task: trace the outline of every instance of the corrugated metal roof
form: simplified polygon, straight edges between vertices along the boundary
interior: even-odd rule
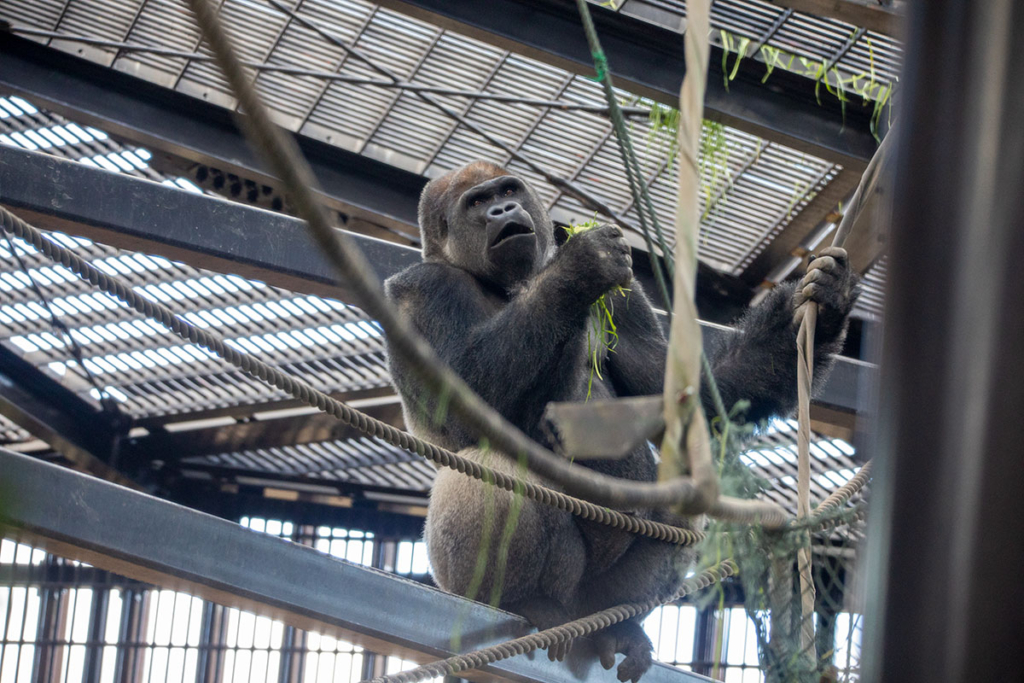
[[[283,125],[326,142],[430,177],[480,156],[508,164],[507,156],[411,93],[364,85],[264,72],[255,80]],[[601,103],[600,88],[592,81],[359,0],[311,0],[290,3],[300,15],[355,45],[382,66],[415,83],[549,99]],[[835,176],[839,166],[732,129],[724,129],[724,146],[728,151],[721,163],[705,168],[706,199],[715,200],[704,221],[699,256],[724,271],[738,275],[809,199]],[[551,171],[593,190],[617,212],[634,212],[607,118],[592,114],[437,96],[443,103],[497,135]],[[29,12],[36,0],[11,0],[0,7],[0,16],[20,25],[134,44],[203,52],[185,6],[166,0],[68,0],[65,12]],[[363,63],[265,3],[254,0],[225,0],[220,7],[244,57],[255,61],[373,77],[380,77]],[[228,107],[235,104],[213,63],[132,52],[55,40],[51,45]],[[768,43],[810,60],[837,57],[855,28],[838,22],[789,12]],[[672,242],[675,169],[661,135],[645,122],[632,122],[633,142],[650,171],[659,218]],[[722,0],[713,6],[713,24],[738,38],[762,39],[779,23],[785,11],[763,0]],[[879,83],[898,69],[898,46],[882,36],[864,35],[837,61],[846,76],[874,73]],[[515,162],[509,165],[536,182],[557,216],[565,220],[589,218],[588,212]],[[650,2],[671,16],[684,16],[684,4],[677,2]]]

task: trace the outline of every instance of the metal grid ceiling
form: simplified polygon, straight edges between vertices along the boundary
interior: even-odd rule
[[[242,348],[299,375],[324,391],[351,391],[388,385],[378,328],[355,308],[332,300],[296,294],[231,275],[214,274],[156,257],[118,250],[90,241],[50,232],[53,238],[87,256],[99,268],[126,278],[137,290],[166,304],[200,326],[209,325]],[[19,240],[15,246],[56,313],[82,346],[89,368],[122,409],[137,418],[170,416],[229,406],[265,404],[285,397],[249,378],[87,285]],[[354,484],[421,492],[429,490],[434,468],[416,456],[373,439],[364,437],[187,458],[180,467],[187,476],[231,475],[238,482],[300,477],[325,484]],[[38,149],[95,165],[100,158],[108,170],[159,179],[161,175],[141,161],[150,156],[144,148],[124,148],[97,129],[80,127],[17,98],[0,98],[0,109],[10,114],[0,120],[0,142]],[[0,342],[18,349],[32,363],[91,401],[96,393],[49,324],[49,317],[5,244],[0,246]],[[770,498],[795,510],[795,429],[792,422],[780,421],[754,442],[745,458],[756,474],[771,482]],[[812,495],[823,498],[858,470],[849,443],[814,433]],[[28,433],[0,418],[0,444],[30,441]],[[163,182],[193,188],[187,180],[164,178]],[[64,135],[76,130],[85,138],[70,143]],[[41,131],[49,130],[65,144],[54,144]],[[31,142],[41,138],[49,148]]]
[[[409,92],[262,72],[255,81],[284,126],[324,141],[430,177],[481,156],[508,164],[507,156]],[[415,83],[549,99],[601,103],[600,89],[594,82],[359,0],[290,0],[299,14],[360,48],[382,66]],[[706,213],[699,254],[708,264],[738,275],[841,168],[836,165],[729,128],[724,131],[726,156],[705,167],[705,198],[713,207]],[[608,119],[597,115],[451,97],[437,98],[556,174],[578,181],[625,215],[635,213]],[[190,52],[203,50],[187,8],[175,0],[9,0],[0,6],[0,15],[17,25]],[[763,0],[721,0],[713,5],[713,24],[733,36],[759,40],[809,60],[834,60],[844,74],[873,73],[880,82],[898,69],[898,46],[886,37],[865,35],[843,50],[855,28],[839,22],[792,13],[778,26],[784,11]],[[261,0],[224,0],[220,7],[245,59],[362,76],[379,76],[362,63]],[[54,39],[50,45],[225,106],[236,104],[210,62],[126,52]],[[652,183],[657,210],[671,242],[674,213],[675,168],[668,161],[670,146],[645,120],[632,123],[633,140]],[[554,216],[562,220],[589,218],[588,212],[518,164],[508,165],[536,183]],[[672,16],[684,16],[684,5],[679,2],[648,2]]]
[[[29,277],[38,285],[55,314],[81,346],[87,368],[125,413],[137,419],[191,414],[218,408],[265,404],[287,398],[284,394],[255,380],[98,291],[21,240],[12,241],[30,275],[25,275],[5,239],[0,240],[0,342],[16,350],[28,361],[93,404],[99,396],[60,335],[53,330],[47,308],[30,285]],[[165,304],[200,327],[211,327],[241,350],[252,353],[328,393],[341,393],[389,386],[379,327],[358,309],[335,300],[296,294],[232,275],[212,273],[159,257],[117,250],[92,241],[49,232],[51,238],[79,253],[100,269],[125,279],[137,292]],[[126,148],[95,128],[80,126],[16,98],[0,98],[0,143],[50,153],[100,167],[198,191],[188,180],[164,176],[147,165],[150,153],[142,148]],[[280,472],[282,461],[294,452],[302,461],[295,466],[332,480],[421,491],[429,487],[432,469],[413,455],[371,438],[331,442],[259,453],[278,465],[264,472]],[[30,442],[31,434],[0,417],[0,444]],[[210,458],[208,464],[253,469],[254,463],[241,455]]]

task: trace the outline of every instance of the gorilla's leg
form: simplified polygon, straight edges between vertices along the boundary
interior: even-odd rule
[[[677,591],[695,554],[692,549],[653,539],[638,536],[627,551],[614,566],[596,577],[588,577],[581,585],[581,611],[587,614],[626,603],[668,599]],[[603,665],[609,668],[614,662],[614,653],[623,653],[625,658],[618,667],[618,678],[623,681],[635,681],[650,667],[652,646],[641,626],[645,614],[608,629],[608,634],[597,639]],[[692,522],[661,511],[655,511],[652,516],[653,520],[680,526],[691,526]]]
[[[524,617],[540,631],[567,623],[571,618],[567,609],[556,600],[545,596],[535,596],[508,606],[508,610]],[[548,658],[553,661],[562,661],[570,650],[572,640],[548,648]]]
[[[523,615],[540,630],[564,624],[571,619],[576,603],[579,587],[587,560],[583,537],[571,514],[548,509],[547,524],[543,533],[549,538],[548,554],[540,580],[538,594],[509,608],[513,611]],[[549,659],[562,661],[573,645],[571,640],[548,649]]]

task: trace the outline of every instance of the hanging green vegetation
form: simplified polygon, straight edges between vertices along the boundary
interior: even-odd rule
[[[749,37],[741,36],[736,39],[724,29],[720,29],[721,38],[723,50],[722,65],[724,84],[727,91],[729,90],[729,83],[736,78],[740,64],[745,56],[748,47],[751,41]],[[731,70],[728,68],[728,56],[731,51],[736,52],[736,58]]]
[[[715,190],[719,185],[720,181],[731,182],[729,161],[731,150],[725,126],[720,123],[703,119],[698,158],[698,168],[701,181],[700,194],[703,199],[704,207],[700,220],[704,221],[727,196],[723,193],[718,203],[712,200]],[[650,108],[648,136],[648,143],[656,139],[669,141],[669,148],[666,152],[670,164],[674,163],[678,151],[676,134],[679,123],[679,110],[642,97],[636,104]],[[759,141],[755,156],[759,155],[761,150]]]
[[[880,143],[879,126],[883,112],[888,104],[889,123],[891,124],[893,81],[883,83],[877,79],[874,45],[870,37],[864,34],[863,40],[868,49],[869,68],[867,72],[860,72],[844,77],[836,64],[830,64],[828,60],[819,60],[797,55],[767,44],[761,46],[758,51],[767,70],[760,81],[765,84],[776,68],[781,68],[813,79],[815,86],[815,97],[818,104],[822,105],[821,92],[822,86],[840,102],[843,127],[846,123],[846,110],[852,94],[861,97],[863,107],[871,106],[870,132]],[[746,55],[752,39],[741,36],[735,36],[724,29],[720,29],[720,40],[723,51],[722,62],[723,76],[726,90],[738,74],[740,63]],[[736,53],[736,57],[730,68],[729,53]]]

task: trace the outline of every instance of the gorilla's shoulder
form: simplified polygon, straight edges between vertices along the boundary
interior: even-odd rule
[[[401,301],[413,298],[429,297],[454,287],[462,287],[475,282],[471,275],[460,269],[445,263],[437,262],[423,262],[409,267],[385,280],[384,287],[386,296],[394,301]]]

